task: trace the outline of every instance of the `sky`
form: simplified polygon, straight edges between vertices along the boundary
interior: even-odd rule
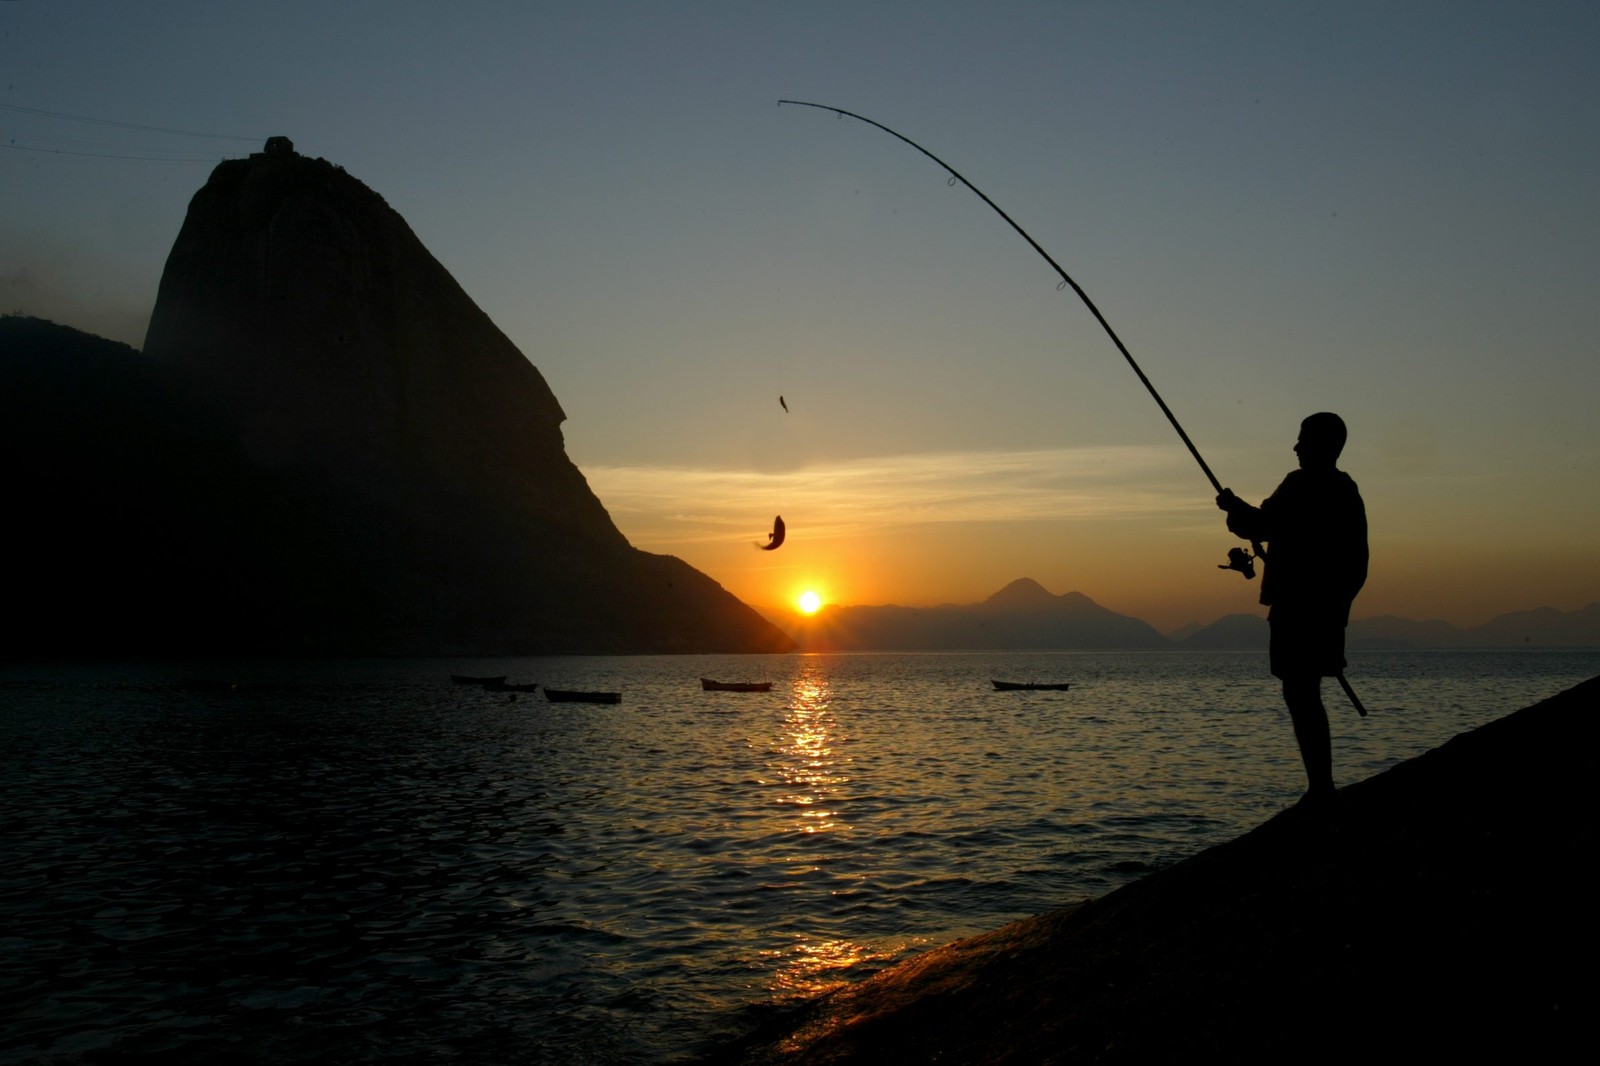
[[[1506,611],[1600,601],[1600,63],[1600,7],[1591,3],[763,3],[63,2],[0,0],[0,311],[46,317],[138,346],[187,203],[217,161],[257,151],[272,134],[342,166],[380,193],[548,381],[564,408],[566,449],[633,545],[681,557],[754,606],[785,607],[807,588],[841,604],[974,603],[1021,576],[1169,629],[1257,608],[1255,586],[1217,568],[1231,545],[1207,479],[1087,309],[1007,224],[924,156],[872,126],[777,100],[816,101],[874,118],[941,156],[1017,220],[1094,298],[1224,485],[1258,501],[1292,468],[1298,421],[1315,410],[1339,411],[1352,433],[1341,464],[1360,484],[1369,512],[1373,571],[1353,612],[1477,624]],[[789,526],[784,548],[757,552],[777,513]]]

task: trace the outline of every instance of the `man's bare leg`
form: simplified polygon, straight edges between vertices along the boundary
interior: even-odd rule
[[[1330,798],[1335,791],[1332,774],[1331,736],[1325,708],[1320,695],[1321,677],[1312,676],[1284,679],[1282,688],[1286,705],[1290,713],[1308,780],[1308,797]]]

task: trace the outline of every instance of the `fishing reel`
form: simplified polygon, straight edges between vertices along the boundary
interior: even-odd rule
[[[1255,578],[1255,557],[1242,547],[1234,547],[1229,550],[1227,564],[1218,564],[1218,569],[1227,570],[1235,570],[1241,572],[1247,580]]]

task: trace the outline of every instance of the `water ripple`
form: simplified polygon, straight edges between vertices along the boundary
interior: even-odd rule
[[[0,1061],[158,1057],[170,1061],[640,1062],[665,1059],[749,1021],[748,1004],[830,988],[945,940],[1107,890],[1238,832],[1293,801],[1301,781],[1291,734],[1258,655],[1065,655],[1038,654],[508,660],[488,663],[312,663],[6,668],[0,671],[0,952]],[[1341,780],[1366,776],[1473,726],[1600,671],[1600,656],[1369,655],[1356,663],[1371,719],[1332,706]],[[626,692],[619,707],[547,704],[448,684],[459,670]],[[697,677],[769,675],[774,691],[707,702]],[[1069,676],[1071,693],[990,693],[988,676]]]

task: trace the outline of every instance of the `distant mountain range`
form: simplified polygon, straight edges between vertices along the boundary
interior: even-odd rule
[[[1078,592],[1054,595],[1030,578],[1015,580],[980,603],[921,608],[896,606],[829,606],[810,617],[767,611],[768,618],[791,635],[803,650],[815,651],[1016,650],[1050,649],[1076,650],[1139,649],[1266,650],[1268,626],[1264,614],[1230,614],[1208,625],[1193,624],[1165,636],[1143,620],[1109,610]],[[1462,628],[1440,620],[1418,621],[1384,615],[1352,621],[1346,637],[1351,649],[1440,649],[1530,647],[1600,647],[1600,602],[1575,611],[1563,612],[1547,607],[1501,615],[1478,627]]]

